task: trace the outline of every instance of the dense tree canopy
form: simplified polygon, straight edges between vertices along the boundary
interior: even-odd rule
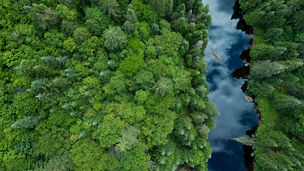
[[[0,0],[0,86],[0,170],[16,171],[31,170],[55,171],[116,170],[175,170],[179,168],[192,168],[196,170],[207,170],[207,161],[211,156],[211,150],[207,138],[207,133],[214,124],[212,118],[218,114],[214,106],[208,102],[205,72],[206,64],[203,60],[204,53],[208,40],[207,30],[210,25],[210,17],[207,13],[209,8],[203,5],[201,0],[76,0],[18,0]]]
[[[257,143],[254,147],[255,151],[255,170],[273,170],[277,171],[286,170],[303,170],[304,166],[304,150],[304,141],[303,137],[304,133],[304,110],[303,81],[304,77],[303,56],[304,37],[302,36],[304,32],[303,28],[304,24],[304,1],[300,0],[240,0],[241,7],[243,11],[245,20],[254,29],[253,46],[250,51],[251,62],[249,88],[249,92],[256,96],[257,107],[261,113],[261,123],[254,138]]]

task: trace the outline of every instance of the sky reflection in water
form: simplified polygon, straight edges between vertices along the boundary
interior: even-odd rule
[[[206,53],[205,60],[208,64],[207,74],[207,78],[210,91],[209,97],[212,103],[214,103],[221,113],[221,116],[215,118],[216,128],[212,129],[209,134],[209,139],[213,150],[212,159],[209,160],[209,170],[214,171],[241,171],[246,170],[244,165],[243,158],[244,153],[242,149],[242,145],[229,139],[236,137],[244,136],[246,130],[250,129],[257,124],[257,116],[253,104],[248,102],[244,98],[245,94],[242,92],[241,87],[244,82],[243,78],[238,80],[232,77],[231,74],[235,69],[245,66],[239,57],[242,51],[248,48],[250,37],[236,28],[238,20],[231,20],[231,18],[233,11],[234,0],[204,0],[203,4],[209,4],[210,8],[210,14],[212,17],[212,25],[209,31],[209,41],[208,46],[205,52]],[[222,61],[220,62],[212,55],[211,48],[215,50],[218,55],[222,57]]]

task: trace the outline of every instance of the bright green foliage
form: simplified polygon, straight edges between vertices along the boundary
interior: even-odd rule
[[[251,79],[252,80],[249,80],[248,86],[253,93],[260,96],[269,96],[275,89],[275,85],[273,85],[263,80],[261,80],[255,81]]]
[[[166,28],[163,35],[159,36],[155,36],[154,39],[150,39],[149,44],[154,45],[156,46],[156,50],[158,54],[161,54],[166,55],[172,57],[176,57],[179,50],[182,39],[180,34],[173,32],[169,32]]]
[[[56,7],[56,14],[61,18],[65,20],[75,20],[77,16],[77,11],[75,9],[71,9],[68,7],[62,4],[58,4]]]
[[[194,141],[197,134],[197,132],[194,127],[192,123],[192,119],[189,117],[182,117],[184,118],[180,118],[180,120],[176,126],[176,130],[174,130],[176,135],[176,136],[182,144],[187,146],[191,146],[193,141]]]
[[[254,9],[260,4],[264,1],[262,0],[240,0],[241,7],[243,11],[247,13],[249,11]]]
[[[157,17],[157,13],[154,11],[153,10],[151,6],[150,5],[144,4],[143,3],[141,0],[132,0],[132,3],[131,3],[134,7],[136,13],[140,21],[145,21],[149,23],[151,22],[155,22]]]
[[[135,23],[134,33],[135,37],[143,40],[148,39],[150,34],[150,28],[149,24],[145,23]]]
[[[119,139],[119,143],[117,144],[116,149],[121,152],[125,152],[127,150],[133,149],[131,148],[138,143],[137,135],[138,136],[140,132],[140,131],[134,127],[127,127],[129,128],[125,129],[123,133],[121,138]]]
[[[134,148],[123,153],[122,157],[121,170],[125,170],[144,171],[148,171],[149,164],[150,160],[150,155],[147,155],[145,151],[146,147],[142,144],[137,144]]]
[[[133,104],[124,102],[120,104],[114,103],[110,103],[106,108],[106,112],[109,113],[113,113],[117,116],[121,118],[131,124],[142,121],[144,118],[146,113],[145,109],[141,106],[136,106]]]
[[[303,157],[304,114],[303,97],[303,43],[303,23],[304,11],[304,2],[300,0],[240,0],[241,8],[243,10],[245,22],[253,28],[255,36],[253,46],[250,52],[251,61],[250,70],[251,76],[248,87],[249,92],[255,96],[261,116],[261,123],[254,138],[257,143],[254,147],[255,153],[255,165],[254,169],[258,171],[271,170],[276,171],[287,170],[285,171],[303,170],[304,166]]]
[[[127,48],[131,54],[134,53],[132,54],[142,55],[140,56],[144,55],[144,50],[145,46],[143,42],[142,42],[138,39],[132,39],[128,41],[128,43]]]
[[[125,123],[120,120],[121,119],[112,115],[106,115],[104,119],[102,123],[101,122],[101,126],[96,132],[96,139],[97,137],[99,141],[101,146],[104,147],[110,147],[118,142],[118,141],[121,136],[125,126]]]
[[[57,47],[61,47],[63,45],[63,41],[64,41],[66,37],[65,36],[63,33],[58,33],[57,31],[53,30],[50,31],[44,34],[44,38],[46,39],[46,43],[48,43],[50,45]]]
[[[71,143],[69,139],[69,132],[65,129],[54,126],[52,130],[48,130],[44,132],[43,133],[43,128],[38,127],[37,129],[41,130],[40,131],[38,135],[37,141],[34,146],[35,148],[34,155],[38,157],[42,155],[48,158],[49,158],[56,155],[60,155],[62,154],[70,148]]]
[[[154,88],[155,89],[155,93],[159,95],[160,96],[164,96],[168,93],[173,90],[173,84],[171,80],[166,78],[161,78],[156,84]]]
[[[210,128],[214,126],[213,118],[217,113],[215,107],[208,102],[205,70],[207,65],[203,61],[203,51],[207,44],[210,21],[208,10],[199,0],[192,1],[180,0],[159,0],[155,1],[139,0],[59,0],[18,0],[0,0],[0,46],[0,148],[7,151],[0,152],[0,170],[17,171],[29,170],[46,171],[101,171],[124,170],[128,171],[157,170],[174,170],[187,167],[196,170],[207,170],[207,161],[211,156],[211,150],[206,137]],[[290,46],[282,56],[286,56],[290,51],[294,56],[297,47],[282,41],[278,47]],[[184,16],[192,10],[192,16]],[[187,18],[179,22],[181,17]],[[290,71],[300,66],[296,65]],[[183,24],[180,28],[179,23]]]
[[[111,50],[120,49],[124,48],[127,43],[127,38],[125,34],[123,32],[120,27],[114,26],[116,27],[109,27],[103,34],[104,39],[105,37],[105,46],[109,49]]]
[[[141,56],[133,55],[135,56],[130,56],[123,60],[121,63],[119,68],[122,73],[127,76],[132,76],[136,74],[142,70],[143,65],[144,61],[142,57]]]
[[[168,140],[167,139],[168,134],[172,132],[174,124],[174,120],[176,119],[176,114],[170,111],[165,112],[167,113],[161,113],[162,115],[166,115],[164,116],[149,116],[145,119],[144,124],[147,126],[143,127],[142,128],[142,133],[144,136],[147,142],[148,142],[147,145],[151,147],[156,145],[157,144],[163,144],[167,143]]]
[[[135,101],[139,104],[143,104],[147,99],[149,95],[149,93],[145,91],[141,90],[138,90],[140,91],[137,91],[134,97]]]
[[[191,77],[190,72],[187,72],[183,70],[179,70],[181,71],[177,71],[173,77],[174,84],[174,88],[178,90],[179,91],[185,91],[191,84]]]
[[[119,75],[112,77],[109,83],[106,84],[103,88],[104,91],[106,95],[116,95],[122,93],[126,89],[124,80],[122,75],[120,73]]]
[[[20,120],[21,118],[20,122],[24,117],[28,116],[29,121],[33,119],[38,121],[38,117],[35,117],[36,113],[37,109],[38,111],[38,106],[33,106],[33,104],[38,104],[39,102],[38,100],[29,93],[16,93],[13,97],[13,101],[14,101],[11,105],[10,111],[11,110],[17,115]]]
[[[69,52],[73,52],[77,47],[77,46],[74,40],[70,37],[64,41],[63,44],[64,49],[68,50]]]
[[[90,170],[103,171],[108,170],[112,170],[118,168],[119,164],[112,154],[105,153],[104,150],[93,141],[89,139],[84,139],[74,144],[69,152],[69,157],[74,166],[75,171]]]
[[[32,162],[26,159],[26,156],[20,153],[16,153],[13,151],[11,151],[1,156],[4,163],[5,161],[6,165],[6,169],[9,170],[20,170],[20,171],[24,169],[30,169]]]

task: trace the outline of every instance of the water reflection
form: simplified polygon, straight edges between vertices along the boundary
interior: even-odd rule
[[[244,82],[243,78],[238,80],[232,77],[231,74],[235,69],[245,66],[240,58],[241,51],[247,49],[249,46],[250,37],[239,30],[236,30],[237,20],[232,20],[230,19],[233,13],[234,0],[204,0],[203,4],[209,4],[210,8],[210,13],[212,17],[212,25],[209,31],[209,43],[206,51],[206,55],[205,59],[208,64],[207,74],[207,78],[210,90],[209,99],[216,105],[222,115],[215,118],[215,120],[217,127],[211,130],[209,134],[209,140],[213,149],[212,157],[209,161],[209,169],[216,171],[240,171],[245,170],[242,145],[229,139],[245,135],[245,131],[257,124],[257,119],[255,110],[253,104],[248,102],[244,99],[245,94],[242,92],[241,87]],[[220,62],[212,55],[211,48],[215,50],[219,56],[221,56],[223,60]]]

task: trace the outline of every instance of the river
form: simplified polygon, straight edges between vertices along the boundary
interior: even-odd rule
[[[209,33],[209,42],[205,54],[205,61],[209,64],[206,73],[210,92],[209,97],[211,102],[215,104],[221,115],[215,118],[216,128],[211,129],[208,138],[213,150],[212,157],[208,163],[209,170],[214,171],[242,171],[247,170],[244,163],[244,156],[243,145],[230,139],[236,137],[245,136],[247,131],[258,123],[257,115],[254,104],[246,101],[244,97],[246,96],[241,89],[242,86],[246,80],[242,79],[237,79],[231,76],[232,72],[237,69],[244,66],[244,62],[240,58],[241,52],[250,47],[249,43],[251,36],[246,34],[240,30],[236,29],[238,20],[231,20],[231,18],[233,11],[234,0],[204,0],[203,4],[209,4],[210,8],[210,14],[212,17],[212,24]],[[218,61],[212,54],[211,48],[212,50],[213,48],[222,59],[222,61]]]

